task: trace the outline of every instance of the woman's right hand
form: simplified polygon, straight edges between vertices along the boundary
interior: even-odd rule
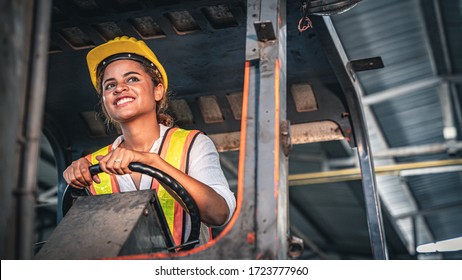
[[[85,158],[81,158],[73,162],[63,173],[63,176],[68,185],[77,188],[85,188],[91,185],[93,181],[97,183],[101,182],[98,175],[91,176],[89,169],[92,163]]]

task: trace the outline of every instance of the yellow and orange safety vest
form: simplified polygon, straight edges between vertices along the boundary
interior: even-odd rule
[[[187,174],[188,172],[189,153],[191,145],[196,137],[201,132],[197,130],[186,130],[178,128],[169,128],[166,133],[159,150],[159,154],[163,159],[176,168]],[[176,245],[181,244],[183,239],[183,220],[184,210],[164,188],[160,185],[157,180],[153,179],[151,189],[156,189],[158,198]],[[119,193],[120,189],[115,175],[110,175],[106,173],[102,173],[98,175],[102,183],[93,183],[90,187],[90,192],[94,195],[98,195],[115,193]],[[87,159],[93,164],[97,164],[96,156],[108,154],[112,149],[112,144],[86,156]]]

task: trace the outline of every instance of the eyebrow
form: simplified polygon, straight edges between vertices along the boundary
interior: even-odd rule
[[[122,76],[124,77],[128,76],[132,74],[142,75],[140,73],[133,71],[131,71],[126,73]]]
[[[133,71],[129,71],[131,72],[128,72],[124,74],[123,73],[123,77],[126,77],[133,74],[140,75],[141,75],[140,73]],[[103,85],[104,84],[109,81],[115,80],[116,79],[111,77],[103,81]]]

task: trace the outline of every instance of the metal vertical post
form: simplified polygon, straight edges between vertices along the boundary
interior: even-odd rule
[[[22,259],[31,259],[33,256],[33,251],[35,227],[35,197],[37,185],[37,164],[39,157],[39,151],[45,96],[48,53],[49,30],[51,18],[51,0],[44,1],[34,1],[33,24],[33,28],[31,34],[31,42],[29,66],[30,75],[27,80],[26,89],[25,108],[21,133],[22,143],[20,158],[20,175],[16,190],[18,215],[16,244],[17,258]]]
[[[0,112],[5,115],[0,123],[0,142],[0,156],[4,165],[2,165],[0,179],[2,183],[1,200],[0,254],[3,259],[28,259],[32,257],[33,251],[36,175],[46,77],[46,64],[48,52],[49,25],[51,10],[51,1],[3,1],[0,10],[0,32],[3,70],[1,70],[0,81],[4,88],[2,92],[3,101]]]
[[[280,147],[279,124],[286,119],[286,82],[285,44],[286,40],[285,23],[285,1],[281,5],[278,1],[248,0],[247,5],[246,56],[244,82],[238,175],[238,188],[236,212],[224,231],[214,241],[207,243],[202,249],[187,251],[184,258],[225,259],[286,259],[288,246],[287,231],[288,231],[287,172],[288,165]],[[268,40],[259,40],[256,27],[262,21],[268,31],[273,31],[273,38]]]
[[[2,101],[0,104],[0,184],[0,255],[1,259],[13,259],[15,256],[14,244],[17,237],[15,227],[17,214],[15,210],[15,205],[12,194],[17,182],[19,174],[19,152],[20,146],[18,140],[19,130],[23,110],[22,105],[25,97],[24,83],[20,82],[26,78],[27,73],[26,69],[29,41],[29,32],[30,24],[27,24],[26,18],[30,18],[31,2],[27,1],[2,1],[0,5],[0,51],[2,55],[0,59],[2,66],[0,69],[0,84],[2,84]]]
[[[255,153],[255,161],[246,165],[253,165],[255,169],[247,168],[245,176],[250,177],[251,173],[255,173],[255,182],[246,182],[246,187],[252,187],[247,184],[254,184],[256,192],[256,259],[287,259],[288,216],[287,183],[288,163],[282,151],[280,127],[282,122],[286,120],[286,19],[285,1],[272,0],[270,1],[248,1],[248,20],[246,54],[246,59],[250,65],[250,76],[249,99],[255,101],[253,113],[248,115],[247,138],[247,143],[254,143],[247,146],[246,154]]]
[[[358,93],[362,90],[356,80],[352,78],[353,73],[347,71],[347,67],[348,59],[331,20],[327,15],[323,17],[313,17],[312,20],[317,33],[318,37],[323,45],[331,65],[341,85],[345,95],[348,108],[350,112],[350,119],[352,123],[353,132],[357,148],[362,180],[363,190],[365,198],[366,212],[372,251],[374,259],[388,259],[388,254],[385,237],[380,203],[378,195],[372,156],[369,143],[369,138],[361,104]]]

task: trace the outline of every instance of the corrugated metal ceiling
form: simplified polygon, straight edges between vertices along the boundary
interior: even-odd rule
[[[370,1],[361,2],[355,9],[333,18],[338,33],[350,59],[381,56],[386,68],[357,74],[363,87],[365,96],[369,97],[380,94],[389,94],[383,101],[372,104],[366,110],[370,110],[373,114],[367,115],[369,124],[376,123],[378,132],[371,134],[372,147],[375,152],[388,148],[444,143],[448,141],[460,141],[460,116],[457,115],[457,110],[449,112],[453,119],[452,124],[445,114],[450,109],[441,100],[449,97],[456,109],[460,110],[460,102],[453,98],[461,95],[460,89],[452,94],[444,90],[452,87],[444,87],[442,80],[437,83],[426,83],[431,79],[437,79],[444,75],[460,74],[462,62],[462,23],[462,1]],[[400,219],[401,229],[409,242],[413,239],[412,221],[405,223],[402,215],[408,212],[407,218],[416,217],[416,213],[423,215],[423,226],[417,228],[424,229],[418,235],[417,245],[427,242],[433,242],[462,236],[462,177],[460,172],[456,172],[402,177],[378,178],[378,187],[385,205],[395,217]],[[390,164],[398,162],[419,162],[427,160],[442,160],[461,157],[456,154],[441,153],[433,155],[406,157],[384,160],[377,160],[376,164]],[[459,133],[453,138],[444,135],[444,129],[453,126]],[[401,86],[416,85],[413,90],[401,91],[397,94]],[[441,10],[442,25],[437,27],[438,10],[438,6]],[[436,46],[429,38],[439,37],[440,46]],[[385,146],[379,144],[382,136],[386,141]],[[449,47],[444,53],[444,43]],[[446,31],[442,37],[441,30]],[[452,67],[447,66],[449,61]]]

